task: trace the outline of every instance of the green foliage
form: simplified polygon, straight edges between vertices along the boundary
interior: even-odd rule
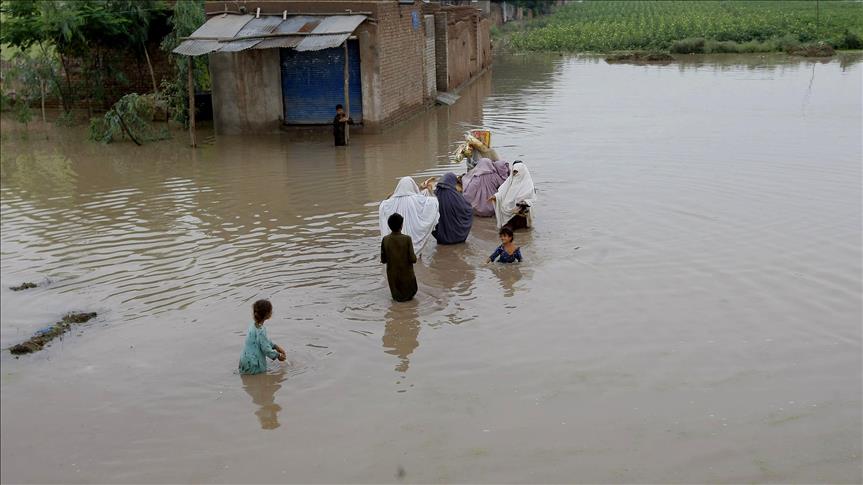
[[[69,127],[74,125],[76,120],[72,112],[62,112],[54,121],[55,125],[59,127]]]
[[[40,49],[30,54],[20,50],[11,60],[11,67],[8,72],[7,82],[14,87],[17,101],[22,103],[31,104],[42,98],[56,94],[59,76],[59,62],[56,56],[46,50]]]
[[[740,49],[757,51],[770,50],[783,50],[780,40],[789,34],[802,43],[823,41],[842,48],[853,48],[863,35],[863,5],[859,2],[821,0],[820,2],[795,0],[781,2],[756,0],[648,1],[588,1],[568,4],[549,16],[525,23],[524,28],[511,34],[510,44],[518,49],[550,51],[586,51],[603,52],[639,49],[662,50],[671,49],[675,41],[697,38],[705,39],[704,52],[710,41],[727,44],[709,44],[720,49],[730,49],[733,41]]]
[[[157,98],[152,94],[142,95],[131,93],[118,100],[103,116],[91,119],[89,139],[107,144],[128,137],[139,146],[144,142],[164,139],[170,136],[165,128],[157,129],[153,126],[152,119],[158,103]]]
[[[181,38],[190,36],[206,19],[203,0],[177,0],[174,6],[173,14],[169,22],[173,30],[162,40],[161,49],[169,53],[180,44]],[[188,122],[188,57],[172,54],[171,59],[176,69],[177,74],[176,78],[170,81],[163,81],[162,87],[169,114],[173,120],[187,126]],[[208,65],[208,59],[205,55],[193,58],[193,77],[196,87],[203,90],[209,90],[210,84]]]
[[[673,42],[669,50],[673,53],[684,54],[703,53],[705,49],[705,39],[700,37],[696,38],[689,38],[676,41]]]
[[[27,126],[31,120],[32,122],[33,114],[32,110],[29,105],[29,104],[20,101],[16,102],[14,112],[16,121],[17,121]]]
[[[100,52],[120,46],[137,48],[147,39],[150,21],[157,15],[162,15],[167,10],[162,0],[5,0],[0,5],[0,13],[3,17],[3,27],[0,31],[0,43],[24,50],[36,45],[43,49],[51,46],[55,48],[64,69],[65,81],[64,85],[57,84],[65,110],[71,110],[73,96],[77,93],[90,97],[95,93],[97,98],[105,83],[105,77],[112,74],[106,67]],[[85,70],[86,81],[83,87],[74,86],[68,71],[69,58],[77,58],[92,62]]]

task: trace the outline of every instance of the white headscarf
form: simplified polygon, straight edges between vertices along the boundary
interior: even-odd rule
[[[404,224],[401,232],[411,237],[415,253],[419,254],[421,250],[429,239],[432,232],[439,220],[439,211],[438,200],[434,197],[429,197],[422,195],[416,182],[410,177],[403,177],[399,182],[392,196],[381,202],[379,209],[379,218],[381,235],[385,236],[391,233],[387,221],[390,215],[398,212],[404,219]]]
[[[531,225],[533,208],[537,199],[534,185],[529,171],[526,165],[519,161],[515,161],[511,167],[511,172],[509,176],[499,188],[495,196],[495,213],[497,221],[497,228],[501,227],[519,212],[518,203],[525,202],[531,207],[527,219],[528,228]]]

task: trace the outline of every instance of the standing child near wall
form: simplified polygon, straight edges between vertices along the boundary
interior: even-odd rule
[[[353,121],[345,112],[342,105],[338,104],[336,107],[336,115],[333,122],[333,126],[334,142],[335,146],[346,146],[346,127],[348,124],[353,125]]]

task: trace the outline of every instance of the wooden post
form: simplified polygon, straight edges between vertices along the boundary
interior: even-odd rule
[[[349,69],[348,46],[348,41],[347,38],[344,42],[344,89],[345,109],[348,119],[350,119],[350,106],[349,83]],[[345,141],[348,145],[350,136],[349,137],[350,124],[345,124]]]
[[[189,129],[191,146],[196,148],[195,125],[195,101],[194,97],[195,93],[194,88],[194,75],[193,60],[192,56],[188,56],[188,77],[189,115]]]
[[[155,77],[154,71],[146,45],[142,40],[142,47],[144,51],[146,60],[152,83],[153,87],[153,91],[156,96],[158,96],[158,88]]]

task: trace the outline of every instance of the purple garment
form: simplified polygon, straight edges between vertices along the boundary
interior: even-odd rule
[[[436,228],[432,233],[439,244],[455,244],[464,242],[467,238],[471,228],[473,219],[473,212],[471,207],[462,195],[456,189],[457,179],[455,174],[451,172],[445,174],[436,186],[435,192],[439,205],[440,217]]]
[[[464,198],[469,202],[477,216],[490,217],[495,215],[494,204],[488,201],[489,197],[493,196],[509,174],[509,169],[507,163],[503,161],[494,162],[487,158],[483,158],[478,162],[477,166],[462,177],[462,182]]]

